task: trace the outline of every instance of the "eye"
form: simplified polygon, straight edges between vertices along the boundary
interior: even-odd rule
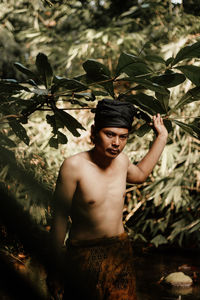
[[[109,138],[112,138],[113,137],[113,133],[111,132],[106,132],[106,136]]]
[[[128,135],[120,135],[120,140],[126,140],[128,137]]]

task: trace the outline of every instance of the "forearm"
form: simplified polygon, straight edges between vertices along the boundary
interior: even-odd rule
[[[56,244],[58,246],[63,246],[66,235],[69,229],[69,222],[67,217],[60,216],[56,216],[53,220],[51,232],[53,240]]]
[[[137,166],[142,172],[144,176],[144,180],[149,176],[159,159],[167,142],[167,136],[159,135],[158,135],[150,149],[143,159],[139,162]]]

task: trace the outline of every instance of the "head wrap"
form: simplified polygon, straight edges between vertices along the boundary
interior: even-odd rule
[[[98,131],[102,128],[108,127],[125,128],[131,129],[134,115],[136,114],[136,110],[132,104],[127,102],[122,102],[118,100],[106,99],[102,99],[104,100],[99,101],[96,108],[95,113],[95,127]]]

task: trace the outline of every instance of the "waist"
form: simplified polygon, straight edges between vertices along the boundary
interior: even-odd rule
[[[67,246],[83,247],[103,245],[109,245],[127,240],[129,239],[128,234],[125,232],[121,233],[121,234],[109,237],[103,237],[91,239],[83,240],[81,240],[70,238],[67,240],[66,245]]]

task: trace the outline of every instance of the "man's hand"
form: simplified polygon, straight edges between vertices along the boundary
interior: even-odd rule
[[[161,136],[165,138],[167,138],[168,134],[168,132],[163,122],[163,120],[161,116],[159,115],[161,114],[157,114],[157,116],[153,116],[153,124],[152,124],[156,132],[157,136]]]

